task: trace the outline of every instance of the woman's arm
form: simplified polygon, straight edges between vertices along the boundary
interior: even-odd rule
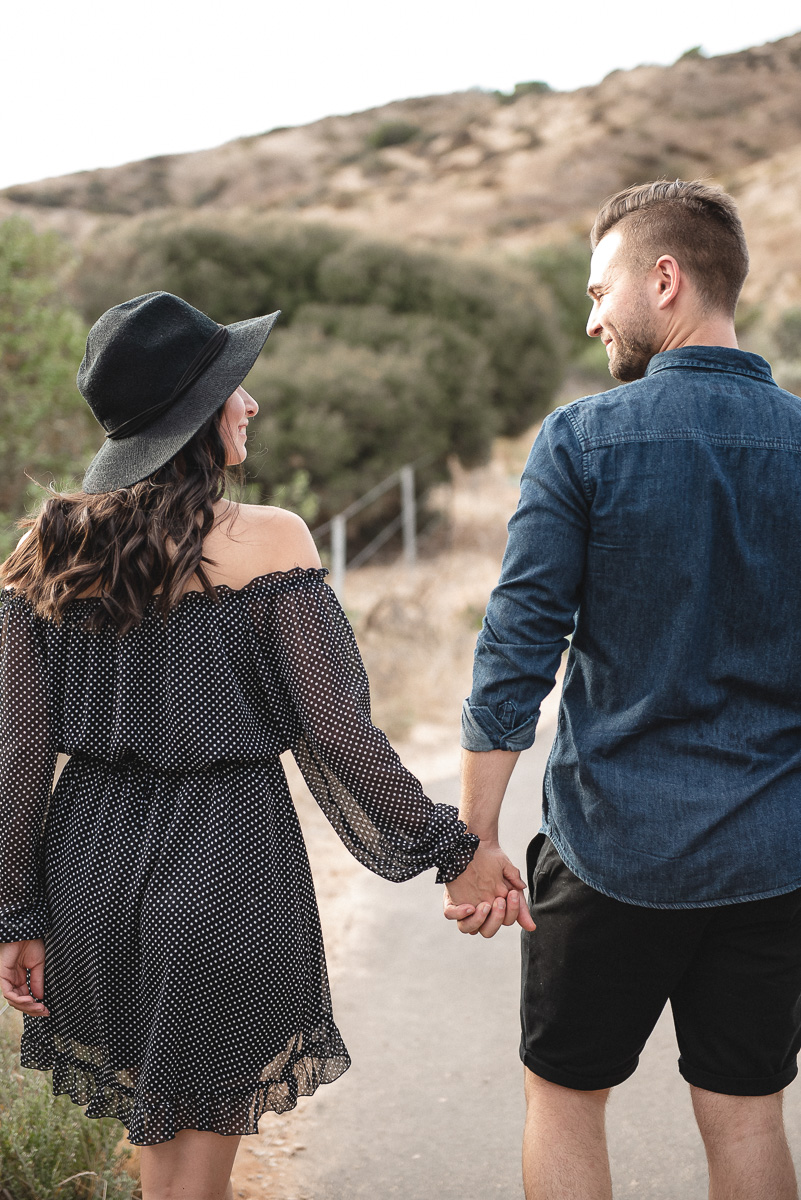
[[[43,878],[42,843],[45,818],[53,783],[56,754],[50,723],[44,665],[44,652],[37,620],[25,601],[7,590],[0,608],[0,943],[35,941],[43,937],[48,927]]]
[[[319,570],[299,569],[277,579],[270,591],[251,591],[248,597],[260,656],[283,693],[283,706],[295,726],[290,745],[308,787],[345,845],[360,862],[382,877],[399,882],[437,865],[441,882],[453,879],[467,867],[479,840],[468,833],[453,806],[432,803],[371,719],[368,681],[349,622]]]

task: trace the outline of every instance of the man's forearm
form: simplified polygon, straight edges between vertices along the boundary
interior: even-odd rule
[[[519,756],[519,751],[497,750],[478,752],[463,749],[461,761],[461,793],[460,816],[465,822],[469,831],[477,835],[482,841],[497,842],[499,814],[509,779]]]
[[[445,916],[459,921],[460,931],[490,937],[503,925],[517,923],[532,932],[535,927],[525,903],[520,903],[526,883],[498,844],[498,819],[507,784],[520,751],[495,750],[483,752],[462,749],[462,801],[460,813],[470,831],[480,837],[480,843],[472,862],[458,878],[447,885],[445,896]]]

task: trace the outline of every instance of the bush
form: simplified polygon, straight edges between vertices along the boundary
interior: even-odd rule
[[[348,234],[330,227],[296,222],[272,221],[257,223],[245,230],[206,223],[184,223],[159,219],[135,225],[132,231],[124,226],[88,244],[72,278],[70,293],[83,315],[92,324],[106,309],[135,295],[161,289],[180,295],[223,324],[281,309],[285,325],[300,305],[318,298],[318,274],[322,261],[346,242]]]
[[[801,308],[795,307],[784,311],[779,318],[774,328],[773,337],[778,357],[784,360],[801,362]]]
[[[5,557],[17,540],[10,523],[24,513],[26,502],[37,501],[40,493],[27,476],[47,482],[54,477],[62,481],[81,469],[98,442],[95,422],[76,389],[75,375],[83,354],[86,330],[79,316],[64,300],[61,277],[67,258],[65,246],[54,233],[38,235],[24,219],[14,216],[0,224],[0,517],[3,527],[0,537],[0,557]]]
[[[801,358],[787,362],[780,361],[775,364],[774,375],[777,383],[784,389],[801,397]]]
[[[541,284],[547,288],[553,298],[560,327],[569,344],[571,354],[582,353],[587,343],[586,327],[591,305],[586,292],[591,254],[588,238],[577,238],[568,242],[541,247],[532,253],[530,263]]]
[[[272,352],[260,358],[245,385],[263,402],[255,436],[268,448],[267,454],[255,452],[248,461],[250,473],[261,483],[265,498],[276,500],[298,470],[307,471],[309,488],[321,499],[320,520],[325,520],[404,463],[421,459],[419,479],[423,486],[443,477],[448,455],[456,451],[467,464],[483,460],[495,430],[496,413],[486,401],[487,353],[454,327],[413,316],[397,317],[380,308],[341,310],[314,305],[300,313],[292,329],[277,334]],[[378,519],[396,501],[388,497],[385,505],[372,508],[353,529]]]
[[[378,149],[405,144],[412,140],[419,135],[420,131],[418,126],[402,121],[393,121],[381,124],[368,135],[367,142],[372,149]]]
[[[99,237],[83,255],[72,289],[88,320],[133,294],[161,288],[177,293],[224,324],[281,308],[283,316],[247,383],[262,407],[253,434],[270,448],[267,455],[251,452],[247,467],[264,500],[299,504],[297,471],[304,471],[303,499],[319,501],[322,521],[405,462],[425,458],[425,481],[443,477],[451,453],[469,466],[485,459],[495,433],[518,434],[546,412],[562,375],[563,342],[550,315],[548,291],[525,267],[487,263],[368,241],[346,232],[300,222],[265,220],[240,225],[170,219],[140,221],[132,229]]]
[[[393,364],[389,373],[396,381],[402,374],[416,390],[415,435],[422,446],[422,434],[434,448],[439,439],[443,448],[441,452],[429,451],[434,457],[454,452],[467,467],[482,462],[498,425],[498,413],[486,400],[492,377],[487,349],[452,322],[418,314],[395,314],[378,305],[354,307],[317,304],[300,309],[293,326],[295,332],[311,338],[318,347],[327,346],[329,350],[341,343],[369,351],[375,360],[371,373],[385,374],[382,365]]]
[[[286,483],[277,485],[271,498],[273,504],[297,513],[310,525],[314,525],[320,509],[320,499],[312,490],[310,473],[306,470],[301,468],[296,470]],[[260,498],[260,490],[256,496],[254,502],[258,503]]]
[[[491,267],[482,263],[378,243],[353,241],[325,259],[321,265],[319,281],[321,298],[338,305],[380,305],[394,313],[421,313],[452,323],[487,349],[491,373],[486,401],[497,413],[497,432],[512,436],[523,431],[545,412],[562,376],[562,353],[548,310],[537,302],[536,286],[527,272],[508,266]]]
[[[610,385],[607,356],[600,338],[589,339],[586,330],[591,304],[586,292],[591,254],[588,238],[578,237],[568,242],[541,247],[531,255],[530,262],[540,286],[544,286],[551,294],[572,370],[584,378],[583,382],[591,388],[600,383],[602,390]]]
[[[124,1131],[120,1123],[112,1119],[87,1119],[82,1110],[65,1097],[53,1097],[50,1075],[34,1071],[21,1071],[19,1063],[19,1042],[22,1022],[17,1013],[7,1009],[0,1019],[0,1187],[4,1196],[16,1200],[85,1200],[102,1195],[100,1179],[108,1182],[108,1200],[130,1200],[139,1187],[130,1160],[131,1152],[120,1142]],[[63,1181],[82,1172],[91,1172],[100,1177],[84,1176],[62,1185]]]
[[[549,84],[540,80],[516,83],[511,93],[506,93],[498,90],[494,93],[501,104],[509,104],[513,103],[521,97],[528,94],[547,94],[552,90]]]
[[[801,395],[801,307],[793,307],[784,311],[767,330],[768,344],[766,352],[773,362],[773,373],[780,386],[797,395]]]

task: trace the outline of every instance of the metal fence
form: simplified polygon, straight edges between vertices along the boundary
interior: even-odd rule
[[[417,522],[415,476],[415,464],[406,464],[382,481],[327,522],[311,531],[317,541],[330,534],[332,587],[341,601],[344,593],[346,571],[363,565],[400,529],[402,533],[403,557],[407,566],[413,566],[417,557]],[[347,557],[347,521],[368,507],[393,487],[400,487],[400,513],[348,562]]]

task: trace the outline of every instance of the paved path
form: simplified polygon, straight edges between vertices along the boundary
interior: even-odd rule
[[[492,940],[462,937],[440,917],[439,891],[428,876],[397,887],[364,873],[360,883],[357,931],[333,981],[335,1014],[353,1058],[351,1071],[333,1085],[320,1089],[304,1114],[305,1153],[296,1160],[301,1195],[317,1200],[402,1198],[406,1200],[522,1200],[520,1144],[523,1119],[522,1070],[517,1051],[519,947],[515,931],[503,930]],[[615,1196],[650,1200],[706,1200],[706,1174],[700,1140],[692,1120],[688,1091],[676,1069],[677,1050],[669,1015],[663,1015],[633,1078],[613,1093],[608,1117]],[[501,841],[522,869],[526,842],[538,827],[542,775],[550,738],[542,728],[537,745],[520,759],[505,805]],[[801,1083],[787,1093],[788,1126],[797,1162],[801,1168]],[[427,788],[434,800],[455,800],[455,780]]]

